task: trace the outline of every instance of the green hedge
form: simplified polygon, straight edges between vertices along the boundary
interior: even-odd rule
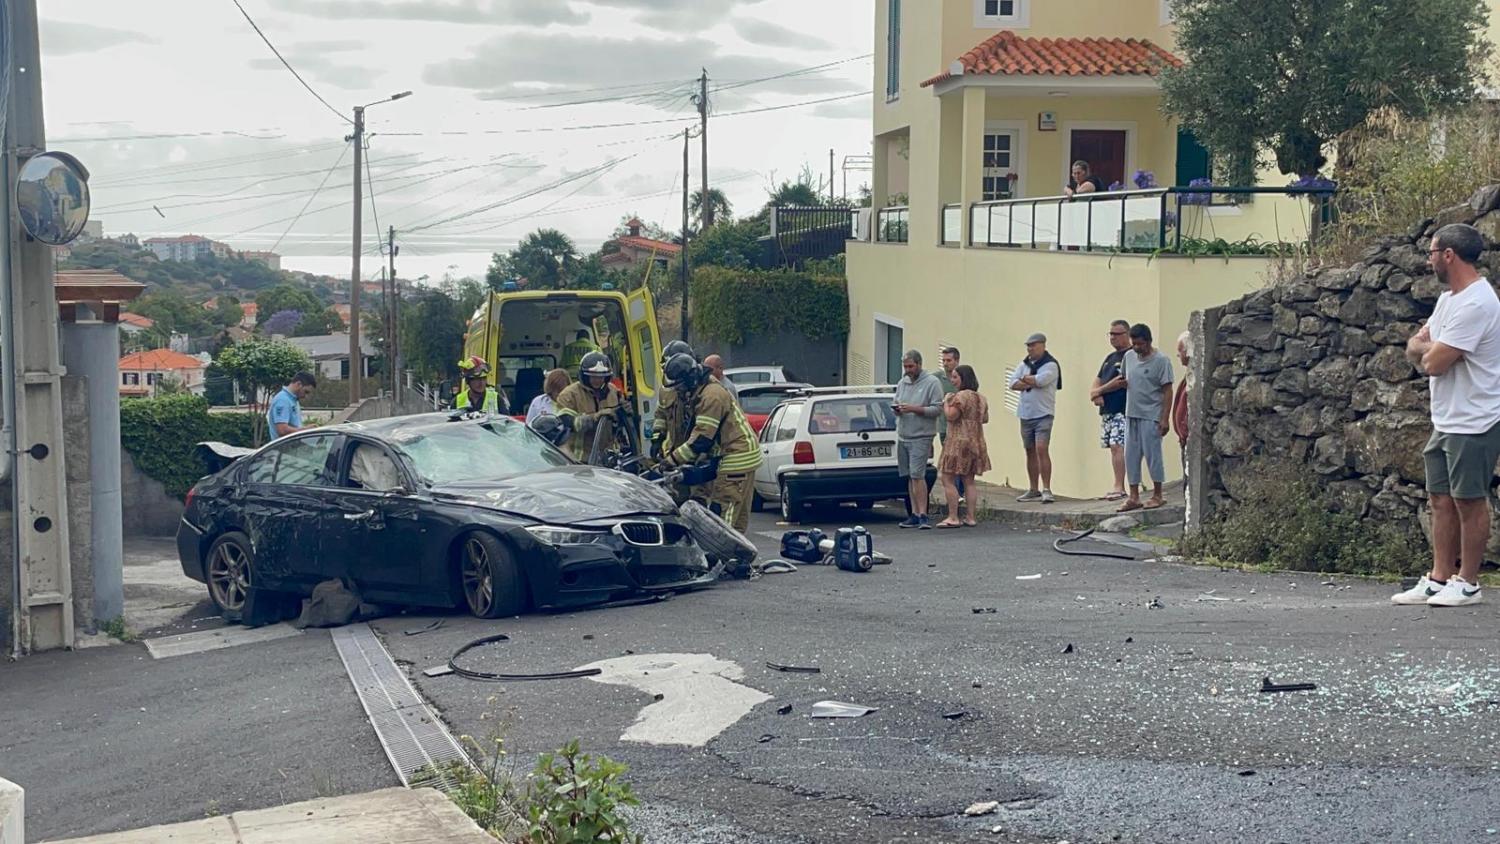
[[[206,473],[206,467],[194,453],[197,442],[218,441],[238,446],[251,447],[255,424],[260,420],[258,416],[245,413],[209,414],[207,400],[187,393],[148,399],[123,399],[120,411],[122,447],[131,455],[137,467],[150,477],[162,483],[168,494],[181,498]]]
[[[786,271],[757,271],[706,267],[693,272],[691,315],[695,331],[725,343],[742,343],[749,334],[787,332],[817,339],[847,337],[849,330],[849,304],[845,279],[835,276]]]

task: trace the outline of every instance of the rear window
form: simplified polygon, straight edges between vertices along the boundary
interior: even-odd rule
[[[894,431],[896,427],[896,416],[891,407],[892,396],[887,395],[853,398],[835,399],[817,402],[809,418],[808,431],[814,434],[845,434],[876,431]]]
[[[745,372],[726,373],[727,377],[737,385],[745,384],[764,383],[768,383],[772,380],[770,373],[763,371],[743,371]]]
[[[740,402],[743,411],[750,414],[769,414],[776,406],[787,398],[787,393],[783,391],[766,391],[755,393],[741,393]]]

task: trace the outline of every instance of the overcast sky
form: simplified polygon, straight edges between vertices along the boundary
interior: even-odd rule
[[[763,204],[768,183],[794,177],[805,164],[826,175],[830,148],[838,159],[870,152],[870,108],[870,84],[873,5],[867,0],[239,0],[255,22],[315,91],[342,113],[406,89],[413,97],[371,108],[367,124],[375,203],[365,202],[366,277],[378,272],[374,221],[398,228],[401,276],[482,273],[489,257],[539,226],[557,227],[591,250],[631,211],[674,231],[680,224],[681,130],[695,108],[688,99],[701,66],[723,90],[710,95],[710,172],[738,211],[752,212]],[[50,146],[75,153],[90,168],[94,213],[109,234],[206,234],[244,250],[276,247],[286,267],[346,276],[350,267],[352,154],[343,140],[351,126],[320,103],[279,62],[230,0],[43,0],[41,6],[44,91]],[[750,114],[734,113],[819,100],[828,102]],[[756,83],[762,79],[835,62],[833,67]],[[849,193],[869,175],[851,171]],[[692,186],[700,179],[694,140]]]

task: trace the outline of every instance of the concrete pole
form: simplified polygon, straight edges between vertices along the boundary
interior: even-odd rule
[[[94,589],[93,618],[100,624],[120,617],[124,614],[121,454],[117,359],[119,338],[117,324],[98,321],[84,321],[85,309],[81,304],[78,308],[79,320],[63,326],[63,361],[70,375],[82,375],[88,378],[88,400],[92,530],[90,535]]]
[[[700,210],[701,226],[704,232],[715,224],[715,211],[709,200],[708,137],[708,127],[709,105],[707,84],[708,79],[705,67],[699,80],[700,90],[698,101],[700,116],[701,172],[701,200],[702,206]]]
[[[354,132],[352,138],[354,146],[353,197],[353,236],[350,303],[351,313],[349,328],[350,346],[349,369],[349,405],[357,404],[361,397],[362,353],[360,341],[360,308],[362,229],[362,203],[364,107],[354,107]]]
[[[75,641],[69,548],[68,509],[65,479],[58,327],[59,317],[51,247],[31,239],[22,230],[13,204],[15,179],[25,161],[45,149],[39,41],[36,0],[5,0],[13,55],[7,57],[12,84],[3,147],[5,158],[5,202],[8,207],[8,250],[5,283],[11,286],[15,310],[8,315],[16,358],[4,361],[15,381],[17,454],[13,474],[20,606],[16,607],[15,646],[19,652],[72,647]]]

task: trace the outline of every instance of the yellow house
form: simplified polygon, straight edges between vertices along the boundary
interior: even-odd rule
[[[1187,186],[1195,178],[1211,177],[1209,154],[1161,112],[1160,71],[1178,62],[1167,0],[876,0],[872,218],[847,253],[851,322],[847,361],[850,383],[887,383],[899,377],[902,350],[915,347],[935,369],[940,345],[956,345],[975,369],[993,410],[987,436],[994,469],[984,480],[1024,487],[1027,473],[1007,377],[1024,356],[1024,338],[1042,331],[1065,373],[1051,445],[1054,491],[1066,496],[1097,497],[1112,487],[1111,463],[1099,442],[1099,416],[1087,392],[1109,347],[1107,329],[1114,318],[1151,326],[1159,348],[1175,358],[1175,341],[1192,311],[1219,304],[1264,284],[1273,259],[1262,256],[1194,258],[1180,244],[1200,240],[1302,242],[1313,207],[1308,198],[1280,193],[1289,179],[1272,171],[1260,178],[1262,194],[1197,196],[1135,188],[1136,171],[1150,171],[1159,186]],[[1087,201],[1062,196],[1074,160],[1086,160],[1106,187],[1117,181],[1129,190],[1102,193]],[[1173,436],[1165,448],[1169,480],[1182,474]]]

